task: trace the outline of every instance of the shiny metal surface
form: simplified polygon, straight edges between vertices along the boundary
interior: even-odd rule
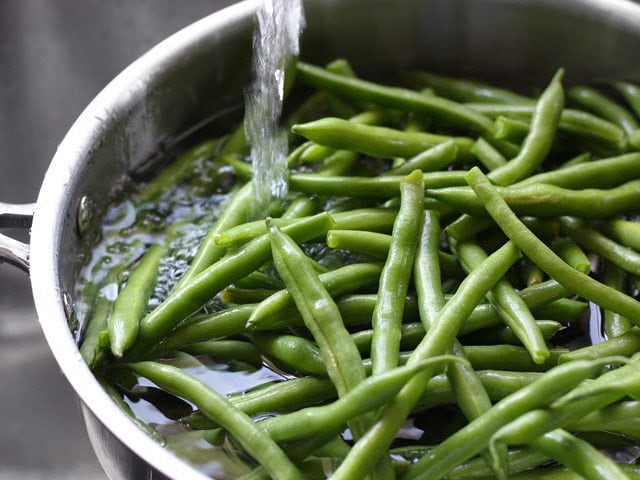
[[[30,228],[35,210],[36,203],[26,204],[13,204],[0,202],[0,228],[21,228],[25,229]],[[0,236],[0,262],[4,261],[17,267],[26,272],[29,272],[29,246],[26,244],[1,233]]]
[[[94,446],[111,478],[203,478],[198,472],[167,452],[135,427],[104,393],[80,357],[64,315],[62,294],[71,292],[83,247],[76,229],[75,214],[78,200],[89,193],[98,206],[105,207],[114,188],[130,170],[155,153],[161,143],[207,117],[210,113],[237,102],[249,76],[252,15],[258,1],[250,0],[197,22],[159,45],[117,77],[85,110],[61,144],[47,174],[38,200],[31,247],[31,275],[34,294],[44,333],[59,364],[85,405],[87,422]],[[628,1],[553,0],[308,0],[302,57],[318,63],[341,55],[350,59],[358,69],[377,69],[416,65],[530,84],[542,84],[559,65],[567,68],[569,83],[596,77],[640,78],[640,62],[636,61],[640,38],[640,6]]]

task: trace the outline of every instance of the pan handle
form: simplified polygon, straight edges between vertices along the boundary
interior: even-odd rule
[[[12,204],[0,202],[0,228],[13,228],[28,229],[31,225],[35,209],[35,203],[27,204]],[[9,237],[0,233],[0,263],[4,261],[13,265],[27,272],[29,271],[29,245]]]

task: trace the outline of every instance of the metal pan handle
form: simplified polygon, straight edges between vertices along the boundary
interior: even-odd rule
[[[31,225],[35,209],[35,203],[27,204],[12,204],[0,202],[0,228],[14,228],[29,229]],[[26,272],[29,272],[29,245],[9,237],[0,233],[0,262],[6,262],[15,266]]]

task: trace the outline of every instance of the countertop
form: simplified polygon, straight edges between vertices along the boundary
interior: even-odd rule
[[[0,157],[0,201],[19,203],[34,201],[46,169],[60,140],[84,107],[118,72],[160,40],[197,19],[235,2],[231,0],[190,0],[183,2],[172,0],[1,0],[0,5]],[[0,265],[0,427],[0,480],[20,480],[104,479],[105,475],[94,456],[81,420],[78,402],[50,354],[37,322],[27,276],[8,265]]]

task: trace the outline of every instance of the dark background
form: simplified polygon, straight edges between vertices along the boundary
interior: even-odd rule
[[[0,197],[0,201],[19,203],[35,201],[43,176],[58,144],[74,120],[95,95],[122,69],[160,40],[197,19],[235,2],[226,0],[0,0]],[[0,480],[105,479],[95,458],[81,420],[77,401],[49,352],[38,325],[27,276],[7,265],[0,265]]]

